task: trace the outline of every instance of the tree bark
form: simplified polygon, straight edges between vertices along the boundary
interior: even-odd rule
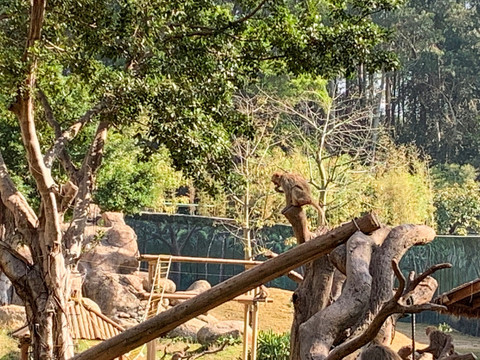
[[[334,342],[340,333],[354,325],[357,317],[368,308],[370,294],[368,290],[371,286],[372,278],[368,271],[369,267],[372,250],[373,242],[367,235],[357,232],[347,241],[347,277],[344,289],[338,300],[329,306],[317,312],[303,323],[300,327],[299,341],[300,345],[300,355],[299,359],[305,360],[310,359],[323,359],[327,357]]]

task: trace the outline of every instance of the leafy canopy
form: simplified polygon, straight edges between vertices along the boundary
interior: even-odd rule
[[[38,85],[49,98],[56,118],[64,128],[97,103],[106,108],[102,116],[119,125],[139,122],[137,138],[149,153],[164,146],[170,151],[174,166],[185,169],[187,175],[193,175],[207,186],[214,186],[210,178],[230,179],[228,149],[232,135],[251,134],[253,129],[245,117],[236,111],[231,97],[236,91],[266,72],[296,75],[308,72],[326,77],[352,73],[358,64],[363,63],[370,69],[395,66],[394,56],[378,47],[388,36],[388,32],[373,23],[369,13],[393,9],[401,2],[396,0],[366,1],[315,1],[259,0],[229,1],[197,0],[168,1],[122,0],[95,1],[91,0],[48,1],[42,35],[33,52],[38,58]],[[28,25],[28,2],[19,0],[4,0],[0,9],[0,82],[1,122],[10,116],[6,110],[13,101],[24,73],[25,62],[21,62]],[[51,143],[53,134],[48,128],[40,126],[43,145]],[[76,153],[83,143],[78,141],[68,149]],[[44,115],[38,110],[37,116],[41,121]]]

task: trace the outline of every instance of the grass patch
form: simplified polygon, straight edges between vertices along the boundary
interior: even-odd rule
[[[7,329],[0,329],[0,360],[16,360],[20,359],[20,352],[18,346],[18,342],[7,334],[11,331]]]

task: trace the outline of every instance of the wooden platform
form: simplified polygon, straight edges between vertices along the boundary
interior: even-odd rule
[[[480,278],[475,280],[461,285],[441,295],[434,300],[435,303],[445,305],[448,309],[443,313],[446,313],[458,316],[463,316],[473,318],[480,318]]]

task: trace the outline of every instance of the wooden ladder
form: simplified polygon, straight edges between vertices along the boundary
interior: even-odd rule
[[[142,321],[144,321],[154,316],[158,315],[161,310],[165,292],[165,283],[160,282],[161,279],[168,279],[172,261],[171,257],[166,261],[161,261],[159,256],[156,264],[149,297],[144,315]],[[144,358],[143,352],[147,345],[146,343],[144,345],[135,349],[124,355],[125,360],[138,360]],[[160,297],[154,297],[155,294],[160,294]]]

